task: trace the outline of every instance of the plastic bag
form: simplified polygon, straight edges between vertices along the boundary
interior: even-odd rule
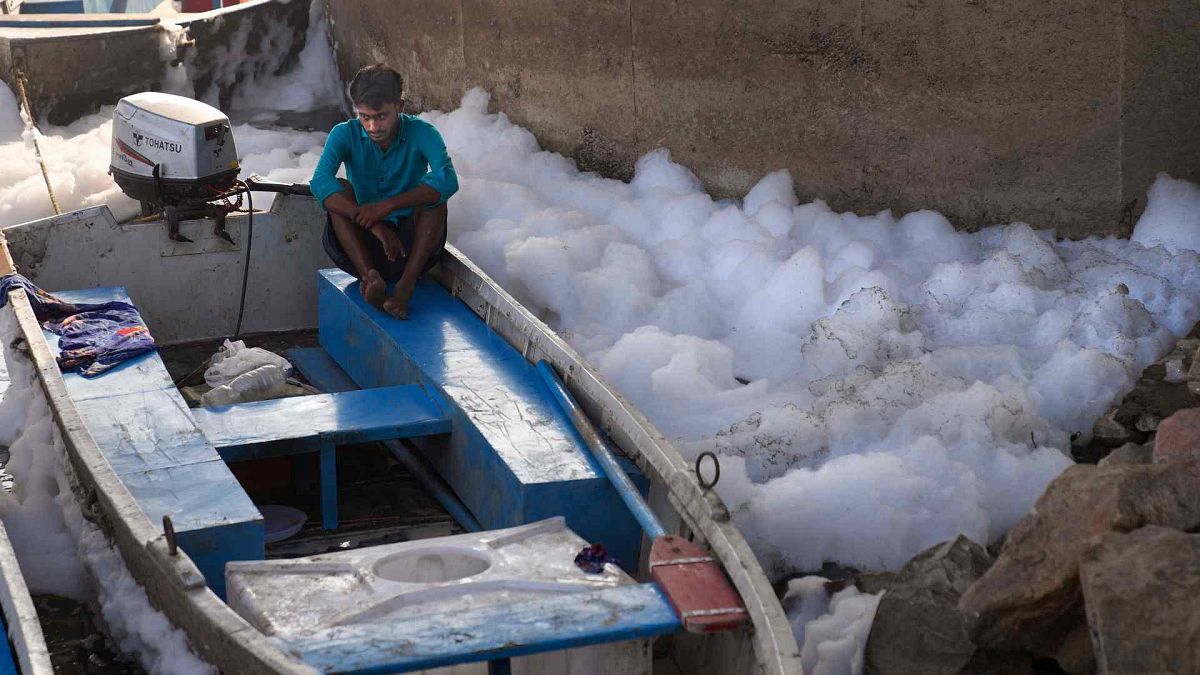
[[[233,342],[226,340],[223,346],[210,360],[210,364],[204,375],[205,382],[214,389],[228,384],[239,376],[265,365],[273,365],[280,369],[282,376],[286,377],[291,366],[287,359],[268,350],[256,347],[247,349],[243,340]]]
[[[214,388],[201,397],[200,403],[203,407],[226,405],[236,403],[263,400],[277,397],[285,393],[286,381],[285,371],[275,364],[266,364],[238,376],[226,384]]]

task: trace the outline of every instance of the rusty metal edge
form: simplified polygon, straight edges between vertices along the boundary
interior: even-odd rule
[[[754,626],[752,637],[755,655],[763,672],[770,675],[798,675],[803,673],[799,649],[790,624],[772,586],[747,542],[730,518],[729,511],[714,491],[701,489],[689,465],[659,430],[633,405],[606,382],[585,359],[457,249],[447,243],[446,252],[431,276],[466,304],[531,363],[544,359],[556,367],[568,388],[591,417],[621,449],[668,489],[671,501],[691,529],[709,543],[747,605]]]
[[[69,397],[61,374],[23,289],[9,293],[9,309],[16,317],[24,344],[65,446],[75,495],[84,504],[94,499],[102,520],[102,529],[116,547],[135,580],[142,586],[154,607],[187,634],[190,646],[204,659],[226,673],[317,673],[315,669],[288,653],[241,618],[208,588],[198,568],[185,553],[170,556],[164,534],[146,516],[98,449]]]

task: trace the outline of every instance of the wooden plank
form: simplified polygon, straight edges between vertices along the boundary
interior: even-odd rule
[[[536,599],[513,603],[486,605],[446,613],[415,612],[401,621],[388,620],[364,624],[342,625],[284,639],[307,662],[323,672],[384,672],[411,671],[477,661],[482,657],[492,660],[624,640],[650,638],[679,631],[679,621],[655,584],[617,586],[597,591],[550,594]]]
[[[340,366],[320,347],[306,348],[294,347],[286,351],[286,356],[296,369],[316,388],[326,393],[334,393],[358,390],[359,388]]]
[[[17,272],[16,266],[10,253],[5,235],[0,231],[0,276],[2,276]]]
[[[332,443],[358,443],[446,433],[450,430],[449,421],[436,404],[418,385],[394,387],[279,399],[192,410],[193,417],[211,443],[218,448],[243,447],[289,440],[318,439]]]
[[[120,395],[112,397],[77,400],[76,407],[112,468],[120,475],[218,460],[219,456],[191,418],[185,405],[162,391]],[[97,379],[105,379],[113,376],[111,372]]]

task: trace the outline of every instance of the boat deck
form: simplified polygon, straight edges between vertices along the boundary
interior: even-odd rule
[[[243,486],[254,481],[234,475],[225,461],[283,459],[293,463],[292,471],[266,471],[267,480],[290,473],[296,487],[303,485],[309,458],[319,459],[326,544],[348,549],[347,535],[330,516],[331,502],[336,513],[337,458],[349,456],[345,443],[410,438],[420,458],[433,467],[464,507],[464,516],[491,531],[560,516],[586,542],[600,542],[635,570],[642,532],[529,362],[443,287],[422,283],[413,300],[413,319],[398,322],[365,304],[351,278],[335,269],[319,272],[319,349],[307,351],[309,371],[326,380],[339,380],[336,394],[190,410],[158,353],[139,356],[92,380],[68,372],[64,381],[86,428],[132,497],[155,523],[170,515],[180,547],[197,563],[210,587],[224,598],[227,563],[240,561],[238,569],[251,569],[266,556],[264,522]],[[519,603],[486,603],[468,612],[427,610],[419,622],[369,621],[292,636],[305,661],[322,669],[417,669],[485,659],[500,659],[631,641],[638,646],[620,658],[649,656],[647,639],[679,630],[681,625],[657,586],[629,581],[625,585],[578,593],[554,593]],[[109,288],[59,294],[73,303],[127,300],[123,289]],[[644,490],[646,481],[631,463],[622,466]]]
[[[311,478],[318,470],[315,456],[278,457],[238,462],[229,467],[255,504],[284,505],[304,511],[308,519],[299,533],[282,541],[266,543],[267,559],[289,558],[376,545],[461,534],[464,530],[417,478],[380,443],[368,443],[338,455],[339,505],[340,515],[338,531],[330,532],[322,527],[320,495]],[[346,391],[345,385],[315,376],[310,366],[301,366],[295,354],[320,352],[315,329],[243,336],[246,346],[259,347],[287,356],[297,367],[299,380],[322,391]],[[203,382],[197,367],[218,350],[224,340],[209,340],[164,346],[159,352],[173,380],[182,385]],[[325,356],[323,367],[329,368],[331,361]]]

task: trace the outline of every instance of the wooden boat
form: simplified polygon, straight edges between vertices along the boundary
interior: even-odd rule
[[[800,674],[799,651],[777,596],[716,492],[701,487],[695,471],[652,424],[567,344],[452,246],[418,290],[409,322],[398,322],[365,305],[351,277],[329,267],[319,244],[325,214],[309,196],[279,196],[267,212],[229,217],[224,238],[206,221],[184,221],[179,228],[189,241],[170,241],[162,221],[120,225],[103,206],[4,229],[16,268],[42,287],[75,302],[131,297],[160,344],[183,343],[233,334],[249,252],[245,332],[260,333],[317,328],[320,346],[295,355],[298,367],[326,394],[203,410],[187,408],[157,354],[143,355],[93,380],[59,370],[54,339],[40,327],[23,292],[12,292],[9,306],[23,338],[65,444],[74,483],[154,605],[186,633],[194,651],[224,672],[407,672],[456,667],[508,672],[659,672],[669,661],[682,672]],[[320,456],[323,525],[337,527],[337,445],[384,440],[417,468],[465,533],[293,559],[264,561],[263,519],[225,463],[300,452]],[[588,416],[626,459],[623,467],[667,532],[692,540],[718,562],[744,604],[746,620],[733,630],[690,634],[649,573],[649,540],[585,447],[584,438],[537,379],[538,362],[551,365]],[[586,542],[603,542],[626,563],[630,576],[609,565],[595,578],[572,566],[567,554]]]

